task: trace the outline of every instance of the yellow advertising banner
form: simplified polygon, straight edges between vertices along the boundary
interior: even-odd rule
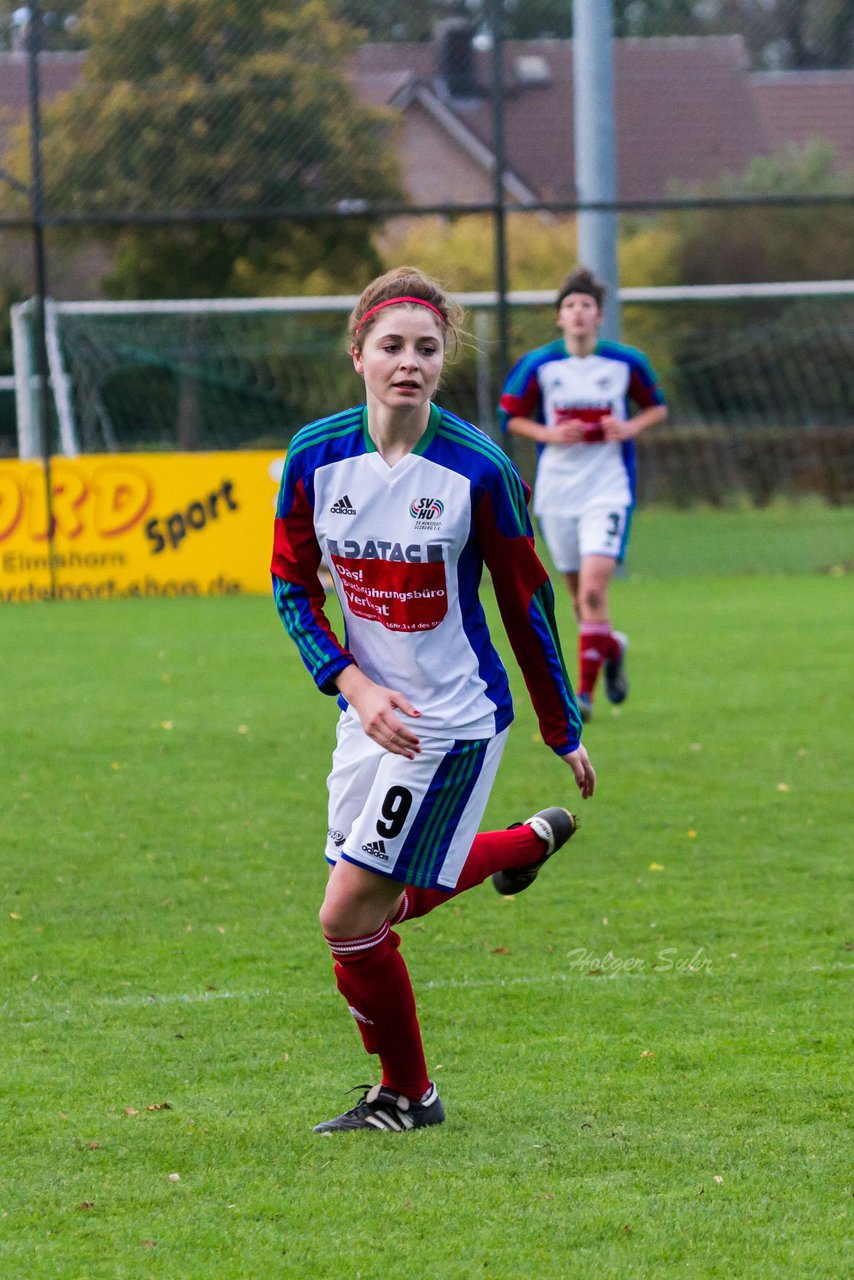
[[[52,573],[59,599],[221,595],[269,592],[274,510],[285,450],[225,453],[93,455],[52,459],[50,468],[53,539],[49,540],[45,470],[40,462],[0,461],[0,604],[49,598]]]

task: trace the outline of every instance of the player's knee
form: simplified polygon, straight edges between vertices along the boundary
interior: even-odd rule
[[[383,907],[372,902],[363,900],[358,897],[330,899],[328,895],[319,911],[319,921],[324,934],[328,938],[345,938],[358,937],[372,933],[383,925],[385,918],[385,911]]]
[[[325,899],[318,912],[320,925],[324,934],[329,937],[336,937],[347,936],[344,928],[346,912],[341,910],[340,906]]]
[[[580,595],[580,605],[583,612],[597,612],[603,608],[606,602],[606,594],[604,590],[597,585],[586,585]]]

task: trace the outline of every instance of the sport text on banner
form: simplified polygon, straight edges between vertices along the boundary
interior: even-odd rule
[[[285,452],[100,455],[53,459],[50,466],[53,539],[49,539],[46,489],[43,466],[38,462],[0,461],[0,603],[49,599],[52,566],[59,599],[104,599],[125,597],[214,595],[267,592],[270,588],[269,557],[275,503]]]

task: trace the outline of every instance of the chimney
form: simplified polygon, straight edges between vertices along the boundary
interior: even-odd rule
[[[476,29],[465,19],[449,19],[437,25],[436,32],[438,51],[438,79],[445,96],[455,99],[469,99],[483,97],[483,92],[478,83],[473,41]]]

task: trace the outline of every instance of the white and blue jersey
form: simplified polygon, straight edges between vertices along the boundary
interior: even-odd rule
[[[624,421],[629,417],[629,401],[641,410],[664,403],[664,397],[646,357],[634,348],[611,342],[599,341],[590,356],[571,356],[562,337],[521,357],[509,374],[499,406],[503,429],[511,417],[525,417],[550,427],[570,419],[580,419],[586,423],[584,441],[573,445],[539,445],[533,509],[538,516],[577,515],[592,508],[629,508],[635,503],[635,442],[606,442],[600,424],[608,415]]]
[[[509,725],[513,714],[507,673],[491,641],[478,593],[484,565],[491,574],[502,619],[531,696],[545,743],[561,755],[577,748],[582,726],[555,628],[552,587],[534,548],[524,484],[503,451],[476,427],[432,405],[428,428],[414,450],[390,467],[377,451],[368,432],[364,405],[308,425],[295,435],[289,449],[278,501],[272,567],[274,595],[281,618],[319,689],[335,694],[334,677],[352,661],[373,681],[402,691],[420,712],[417,734],[471,741],[491,738]],[[325,595],[317,573],[322,561],[329,569],[346,624],[343,644],[334,634],[324,612]]]

